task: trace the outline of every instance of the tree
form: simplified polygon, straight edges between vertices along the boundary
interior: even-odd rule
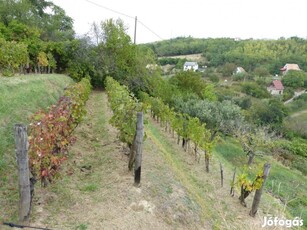
[[[135,72],[136,56],[135,47],[132,43],[130,38],[127,34],[123,21],[119,19],[115,21],[113,19],[109,19],[101,23],[102,31],[102,42],[99,44],[98,49],[99,55],[102,59],[104,67],[104,71],[105,75],[113,76],[111,77],[122,82],[128,76],[132,76]]]
[[[91,42],[90,37],[84,37],[71,41],[71,58],[68,58],[68,73],[70,77],[79,82],[83,78],[91,78],[91,84],[95,87],[102,87],[104,79],[103,74],[99,72],[101,68],[101,63],[94,46]]]
[[[267,90],[263,87],[254,82],[244,82],[246,83],[242,83],[241,88],[242,88],[242,92],[248,95],[258,98],[269,98],[270,96],[270,95]]]
[[[0,37],[4,38],[7,41],[12,41],[26,45],[28,51],[27,70],[28,72],[37,71],[38,58],[39,60],[39,65],[46,64],[46,60],[51,61],[49,69],[57,67],[60,72],[64,71],[67,67],[68,61],[71,57],[70,42],[72,41],[74,33],[73,28],[72,19],[66,15],[63,9],[46,0],[23,0],[21,1],[11,0],[0,1]],[[48,54],[48,58],[42,58],[42,53]],[[40,61],[45,60],[44,63]]]
[[[268,100],[254,101],[248,112],[247,116],[250,121],[255,124],[261,126],[266,126],[268,125],[275,128],[276,129],[280,129],[284,118],[286,117],[288,113],[287,109],[282,102],[276,99],[271,99],[273,100],[266,101]]]
[[[198,117],[202,123],[206,123],[206,127],[211,130],[211,140],[213,140],[219,131],[225,134],[233,134],[240,124],[244,122],[244,119],[241,113],[240,107],[239,107],[230,101],[217,102],[211,102],[206,100],[192,99],[185,102],[183,100],[177,99],[174,106],[176,110],[189,115],[192,117]]]
[[[223,76],[227,77],[231,76],[234,72],[237,66],[236,64],[227,62],[227,63],[224,64],[222,68],[222,70]]]
[[[1,46],[0,53],[0,72],[1,70],[4,75],[13,75],[15,71],[19,69],[21,66],[26,64],[28,60],[28,53],[26,44],[13,42],[5,41],[4,39],[0,39],[0,48]]]
[[[253,162],[256,155],[264,152],[268,149],[273,146],[272,137],[275,135],[272,133],[269,134],[268,129],[262,127],[254,129],[253,128],[246,124],[242,124],[240,128],[234,132],[238,140],[240,140],[241,145],[243,150],[246,154],[248,156],[248,160],[247,165],[250,166]]]
[[[37,59],[38,67],[38,72],[40,73],[44,72],[43,68],[48,66],[49,62],[48,64],[48,60],[47,56],[45,52],[39,52]]]
[[[289,70],[285,76],[283,77],[282,82],[284,86],[292,87],[295,88],[304,87],[304,81],[307,80],[307,75],[303,71]]]
[[[269,71],[264,67],[256,67],[253,72],[254,74],[255,75],[259,77],[266,77],[270,75]]]
[[[191,94],[195,94],[200,98],[204,98],[204,96],[206,85],[199,72],[187,71],[182,71],[170,79],[170,83],[176,87],[182,92],[186,94],[190,93]],[[210,90],[208,87],[208,91]]]
[[[65,11],[60,7],[52,4],[51,8],[52,12],[51,14],[46,14],[42,23],[39,27],[43,29],[43,31],[41,36],[43,40],[49,40],[58,42],[63,41],[68,41],[73,39],[74,37],[73,23],[73,19],[66,15]]]

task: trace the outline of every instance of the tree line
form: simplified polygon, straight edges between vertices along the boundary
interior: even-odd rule
[[[58,71],[62,71],[66,69],[68,65],[71,46],[71,42],[74,38],[73,24],[73,20],[65,14],[63,9],[49,1],[27,0],[20,1],[10,0],[0,1],[0,44],[1,48],[0,63],[0,71],[3,75],[10,76],[17,72],[24,73],[28,72],[43,73]]]
[[[295,37],[287,38],[280,38],[276,40],[257,40],[253,39],[239,40],[231,38],[203,38],[203,39],[188,37],[178,37],[178,38],[152,43],[142,45],[151,48],[155,53],[159,57],[167,56],[184,55],[189,54],[202,53],[207,60],[204,64],[210,67],[217,67],[225,64],[226,63],[234,63],[245,68],[247,71],[251,71],[258,67],[264,67],[272,74],[276,74],[280,73],[280,68],[287,63],[297,63],[303,70],[307,71],[306,55],[307,47],[307,40],[302,38]]]
[[[78,82],[85,77],[91,80],[91,84],[95,87],[103,87],[106,76],[111,76],[123,83],[128,85],[135,90],[142,88],[150,72],[146,69],[146,65],[154,63],[154,53],[149,49],[134,45],[126,32],[126,28],[122,20],[109,19],[100,23],[93,23],[88,34],[77,37],[73,29],[73,20],[68,16],[62,8],[47,0],[23,0],[21,1],[12,0],[0,1],[0,74],[6,76],[11,76],[17,73],[66,73]]]

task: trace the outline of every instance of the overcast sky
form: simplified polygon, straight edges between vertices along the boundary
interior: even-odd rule
[[[240,39],[253,38],[269,38],[277,39],[281,37],[287,38],[293,36],[297,36],[303,38],[307,38],[307,0],[183,0],[111,0],[107,1],[103,0],[51,0],[57,5],[63,8],[66,12],[66,14],[74,19],[74,28],[77,34],[83,34],[88,33],[93,22],[100,22],[110,18],[121,18],[129,28],[127,32],[133,41],[134,31],[134,17],[136,16],[141,23],[137,23],[137,43],[143,43],[156,41],[173,38],[181,36],[191,36],[196,38],[221,37],[242,38]]]

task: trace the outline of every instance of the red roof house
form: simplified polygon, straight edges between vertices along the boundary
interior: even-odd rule
[[[273,80],[270,86],[268,87],[267,88],[268,91],[273,95],[282,95],[283,93],[284,87],[281,81],[279,80]]]

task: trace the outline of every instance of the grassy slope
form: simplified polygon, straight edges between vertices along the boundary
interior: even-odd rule
[[[65,75],[23,75],[9,78],[0,77],[0,158],[0,218],[4,218],[16,216],[16,212],[12,213],[10,210],[9,206],[16,206],[16,201],[18,196],[17,192],[15,159],[14,148],[14,138],[13,127],[15,123],[22,123],[27,124],[28,117],[39,109],[44,109],[56,102],[59,97],[63,93],[63,89],[73,81]]]
[[[269,162],[271,164],[271,168],[269,176],[266,185],[266,190],[270,193],[276,198],[286,207],[288,212],[294,217],[301,216],[305,223],[307,222],[307,177],[302,175],[302,173],[296,170],[288,168],[278,162],[269,156],[257,157],[256,155],[255,160],[254,169],[261,167],[265,162]],[[247,156],[245,155],[240,147],[239,143],[231,138],[222,141],[216,146],[215,150],[215,154],[223,160],[234,167],[240,168],[243,162],[247,162]]]

